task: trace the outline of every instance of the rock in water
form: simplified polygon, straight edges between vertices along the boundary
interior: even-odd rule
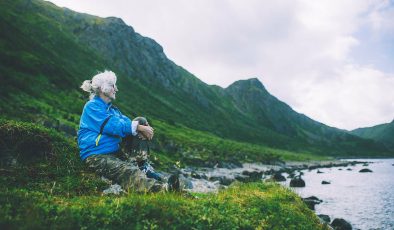
[[[244,176],[245,176],[249,177],[244,182],[256,182],[261,181],[263,173],[262,171],[252,171],[250,172],[245,170],[245,171],[242,172],[243,177]]]
[[[308,207],[309,208],[312,210],[315,210],[315,208],[314,208],[316,204],[319,204],[323,201],[314,196],[310,196],[312,197],[302,198],[303,201]]]
[[[362,173],[369,172],[373,172],[373,171],[367,168],[363,169],[362,169],[358,172]]]
[[[279,173],[275,173],[272,178],[276,181],[286,181],[286,179],[282,174],[278,172]]]
[[[305,187],[305,181],[300,177],[295,178],[291,179],[290,183],[290,187]]]
[[[329,216],[324,214],[319,214],[318,217],[324,222],[328,224],[332,221],[331,220]]]
[[[292,172],[288,174],[290,175],[287,176],[287,178],[294,178],[295,177],[295,173]]]
[[[336,220],[335,218],[331,224],[332,227],[336,230],[352,230],[352,227],[350,223],[349,223],[345,220],[341,218],[336,218]]]
[[[321,184],[331,184],[331,182],[327,181],[322,181]]]

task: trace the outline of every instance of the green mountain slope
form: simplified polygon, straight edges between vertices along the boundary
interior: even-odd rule
[[[340,156],[386,154],[387,149],[371,140],[366,140],[349,134],[341,130],[326,126],[294,111],[287,105],[269,94],[259,80],[253,79],[237,82],[225,89],[208,85],[168,59],[163,52],[162,47],[153,40],[140,35],[118,18],[103,18],[74,12],[64,8],[60,8],[48,2],[34,1],[1,1],[0,19],[1,27],[0,47],[2,51],[0,55],[1,84],[1,98],[0,107],[3,117],[40,123],[72,134],[77,127],[80,113],[88,95],[83,95],[79,87],[83,80],[91,78],[98,70],[110,69],[117,73],[120,92],[116,103],[126,114],[146,116],[158,125],[158,142],[169,139],[161,128],[169,125],[181,138],[172,137],[178,146],[187,143],[198,143],[193,133],[186,137],[182,134],[185,128],[195,130],[213,138],[222,138],[241,143],[252,143],[259,146],[300,152]],[[235,156],[236,152],[228,153]]]
[[[335,155],[341,152],[351,152],[358,149],[360,155],[366,152],[375,150],[386,151],[385,147],[376,145],[373,141],[367,141],[336,128],[327,126],[319,122],[315,121],[304,115],[296,112],[288,105],[280,101],[269,93],[258,79],[251,79],[238,81],[234,83],[225,89],[228,94],[232,96],[232,99],[239,110],[249,115],[251,120],[255,121],[258,124],[264,125],[279,133],[307,143],[314,146],[318,146],[324,150],[323,154]]]
[[[51,13],[56,14],[60,9],[49,3],[38,1],[1,1],[0,6],[0,23],[1,27],[0,42],[1,49],[0,56],[0,105],[1,117],[8,119],[26,121],[47,126],[74,136],[77,128],[82,108],[87,99],[87,95],[83,94],[79,88],[82,81],[94,75],[98,70],[109,69],[116,69],[112,64],[103,59],[93,50],[79,44],[77,38],[64,29],[64,25],[57,23],[47,16]],[[203,111],[193,108],[193,103],[186,104],[178,99],[174,102],[174,96],[163,94],[159,94],[138,80],[119,74],[119,87],[122,93],[118,94],[119,98],[116,103],[127,114],[148,116],[156,129],[156,135],[154,149],[159,157],[157,163],[165,164],[180,160],[183,162],[196,163],[190,160],[197,158],[201,161],[238,160],[246,160],[271,161],[279,158],[286,159],[309,159],[310,155],[276,149],[270,149],[265,146],[248,144],[230,140],[226,140],[205,131],[195,131],[182,125],[182,121],[187,121],[189,125],[200,124],[193,119],[204,113],[206,119],[210,118],[209,111]],[[193,77],[192,81],[200,81]],[[192,154],[183,154],[188,151]],[[178,107],[170,104],[175,103]]]
[[[394,149],[394,120],[390,123],[389,123],[378,125],[372,127],[362,128],[356,129],[351,131],[352,134],[365,138],[372,139],[382,143],[392,150]]]

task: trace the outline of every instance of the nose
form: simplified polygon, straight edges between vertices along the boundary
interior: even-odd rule
[[[114,86],[115,92],[119,91],[118,90],[117,86],[115,84]]]

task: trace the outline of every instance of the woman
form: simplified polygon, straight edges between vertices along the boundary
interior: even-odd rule
[[[112,101],[116,99],[116,93],[118,90],[116,84],[116,75],[111,71],[105,71],[96,75],[90,80],[84,81],[81,87],[83,90],[90,93],[90,100],[85,104],[80,121],[80,126],[78,132],[78,143],[80,150],[80,157],[87,165],[97,173],[122,185],[123,188],[140,192],[153,192],[173,190],[179,189],[179,179],[175,176],[170,177],[168,181],[172,183],[164,183],[158,178],[154,179],[156,175],[151,167],[147,170],[147,165],[141,170],[134,164],[121,158],[123,155],[120,149],[120,143],[125,136],[141,137],[150,141],[154,134],[154,130],[151,126],[144,124],[139,124],[139,120],[133,121],[129,118],[121,113],[119,109],[112,105]],[[147,178],[147,175],[154,178]]]

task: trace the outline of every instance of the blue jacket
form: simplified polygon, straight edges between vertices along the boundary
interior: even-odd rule
[[[115,107],[110,103],[104,103],[106,102],[97,96],[85,104],[81,117],[78,133],[78,143],[80,150],[80,156],[83,161],[89,156],[95,154],[106,154],[116,152],[119,148],[119,144],[124,136],[129,135],[136,135],[136,126],[134,123],[132,128],[132,121],[121,113],[120,110]],[[99,135],[101,127],[106,120],[108,119],[103,129],[102,134]]]

